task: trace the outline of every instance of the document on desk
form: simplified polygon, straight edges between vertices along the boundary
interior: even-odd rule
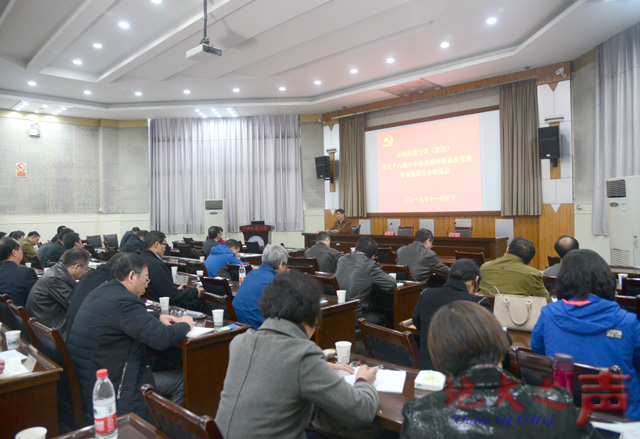
[[[374,381],[374,386],[378,392],[401,393],[403,392],[404,385],[406,378],[406,371],[400,371],[384,369],[379,369],[377,373],[375,383]],[[349,374],[343,371],[337,371],[339,375],[344,377],[345,381],[351,385],[355,384],[358,368],[355,368],[354,374]]]
[[[210,332],[214,331],[214,328],[200,327],[195,327],[189,331],[186,335],[187,338],[194,338]]]
[[[28,357],[24,355],[18,351],[14,349],[13,349],[1,352],[0,353],[0,360],[4,360],[6,361],[11,358],[16,357],[20,360],[24,360]]]
[[[640,422],[618,423],[591,422],[598,429],[614,432],[620,433],[620,439],[640,439]]]

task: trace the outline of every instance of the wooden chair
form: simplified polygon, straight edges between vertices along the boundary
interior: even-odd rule
[[[615,299],[616,301],[621,307],[630,312],[635,312],[639,321],[640,319],[640,294],[633,296],[617,295]]]
[[[233,297],[233,294],[227,279],[210,277],[205,276],[200,278],[204,288],[208,292],[216,295]]]
[[[384,271],[388,273],[396,273],[396,279],[401,281],[403,280],[407,280],[411,281],[412,279],[410,271],[408,265],[381,264],[380,263],[380,268]]]
[[[97,259],[98,259],[98,255],[95,249],[92,245],[89,244],[85,244],[83,248],[90,253],[91,257]]]
[[[197,271],[202,271],[204,272],[204,276],[209,276],[208,272],[204,263],[200,261],[192,261],[194,262],[188,261],[186,267],[186,272],[192,274],[197,274]]]
[[[365,318],[359,318],[358,324],[362,332],[364,344],[367,351],[367,355],[373,358],[383,361],[414,368],[421,369],[422,365],[418,346],[414,337],[409,331],[401,332],[381,326],[366,322]]]
[[[548,262],[548,266],[550,267],[557,264],[561,262],[561,258],[558,256],[547,255]]]
[[[457,251],[458,250],[454,251],[456,259],[456,260],[463,259],[470,259],[474,260],[480,267],[485,261],[485,256],[483,252],[469,252]]]
[[[351,232],[353,234],[360,234],[361,225],[352,225]]]
[[[13,302],[7,294],[0,294],[0,321],[7,326],[13,330],[18,329],[12,313],[9,308],[9,304]]]
[[[231,279],[235,281],[239,281],[239,270],[240,264],[227,264],[231,277]],[[249,265],[244,265],[246,272],[247,276],[252,269],[252,267],[249,263]]]
[[[156,393],[154,387],[149,384],[146,384],[141,387],[140,391],[145,402],[151,414],[152,419],[157,428],[168,437],[177,438],[219,439],[223,438],[213,419],[209,415],[198,416],[186,409],[176,404],[164,397]]]
[[[294,270],[307,274],[314,274],[316,271],[313,267],[309,266],[290,265],[289,268],[290,270]]]
[[[238,319],[234,308],[232,304],[233,298],[232,296],[226,295],[223,296],[206,292],[203,295],[203,299],[211,303],[227,309],[225,310],[228,311],[228,319],[234,321],[238,321]]]
[[[413,236],[414,234],[414,227],[412,226],[399,226],[398,229],[398,236]]]
[[[93,246],[95,250],[95,248],[100,248],[102,247],[102,243],[100,239],[100,235],[88,235],[87,234],[86,239],[87,244]]]
[[[627,277],[622,279],[621,291],[623,295],[631,296],[635,296],[640,294],[640,278]]]
[[[300,266],[311,267],[315,271],[319,271],[319,266],[316,258],[296,257],[288,257],[288,266],[291,267],[296,266]]]
[[[24,307],[18,306],[11,301],[7,304],[16,326],[17,327],[13,328],[21,331],[21,336],[32,344],[39,349],[39,346],[37,345],[37,341],[35,341],[35,335],[29,324],[29,317]]]
[[[104,234],[103,237],[104,243],[106,247],[111,247],[115,249],[119,249],[117,248],[119,247],[117,234]]]
[[[396,264],[396,254],[392,249],[391,247],[383,247],[378,249],[378,251],[377,255],[380,263],[391,264]]]
[[[260,246],[257,242],[251,241],[246,241],[245,244],[248,253],[261,254],[262,252]]]
[[[187,244],[178,244],[178,250],[180,254],[180,257],[193,259],[193,257],[192,250],[191,252],[191,247]]]
[[[334,274],[328,276],[326,275],[311,274],[309,277],[313,278],[320,282],[323,286],[324,294],[329,295],[335,296],[337,292],[340,288]]]
[[[183,240],[184,244],[189,245],[191,247],[193,246],[194,242],[193,238],[187,237],[183,237]]]
[[[42,266],[39,259],[34,255],[25,255],[26,261],[31,263],[31,267],[33,268],[42,269]]]
[[[56,363],[62,366],[63,372],[57,386],[58,396],[58,404],[60,420],[63,424],[73,430],[79,429],[87,425],[84,419],[83,414],[81,395],[79,383],[74,364],[64,341],[58,330],[54,328],[49,328],[38,322],[34,318],[30,318],[28,324],[34,335],[32,343],[37,345],[39,350]]]

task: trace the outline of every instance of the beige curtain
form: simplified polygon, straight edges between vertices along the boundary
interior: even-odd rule
[[[516,216],[541,215],[541,187],[540,164],[538,141],[538,113],[537,90],[535,80],[501,86],[500,99],[500,124],[502,187],[502,216]]]
[[[351,117],[340,119],[339,132],[340,155],[339,178],[339,199],[340,207],[344,209],[347,216],[352,217],[366,217],[366,209],[365,172],[364,141],[365,119],[364,114]]]

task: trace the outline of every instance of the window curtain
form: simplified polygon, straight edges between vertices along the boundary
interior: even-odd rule
[[[168,234],[191,233],[204,233],[204,199],[225,199],[227,226],[230,232],[237,232],[239,226],[249,224],[251,220],[263,220],[278,231],[303,231],[303,213],[299,116],[294,115],[214,119],[152,119],[150,126],[151,212],[151,226]]]
[[[608,235],[608,216],[606,204],[606,180],[610,178],[636,175],[640,175],[640,23],[632,27],[596,47],[596,82],[594,172],[594,186],[592,212],[592,234],[597,235]]]
[[[340,158],[339,177],[339,199],[340,207],[344,209],[347,216],[352,217],[365,217],[367,213],[366,208],[365,169],[364,144],[365,122],[365,114],[340,119],[339,130]]]
[[[537,88],[535,80],[530,80],[501,86],[500,95],[500,130],[501,152],[502,190],[502,216],[512,216],[541,215],[541,182],[538,140],[538,113]]]

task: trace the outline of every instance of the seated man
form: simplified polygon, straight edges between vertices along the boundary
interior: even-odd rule
[[[2,238],[0,241],[0,260],[2,263],[0,266],[0,294],[8,294],[12,301],[18,306],[25,306],[29,292],[38,279],[34,269],[19,265],[23,257],[23,253],[20,245],[14,238]]]
[[[19,241],[26,259],[26,255],[37,256],[37,253],[34,246],[36,246],[40,238],[39,232],[32,231],[28,233],[26,238],[19,240]]]
[[[356,308],[356,319],[364,317],[368,322],[383,325],[385,316],[372,310],[372,303],[371,294],[374,287],[384,290],[395,290],[397,280],[385,272],[372,260],[378,249],[378,245],[372,238],[362,237],[357,241],[355,252],[341,257],[338,261],[335,276],[341,289],[346,290],[346,298],[360,300]]]
[[[136,227],[133,227],[132,229],[126,232],[125,233],[121,239],[120,243],[119,244],[119,249],[120,249],[127,243],[129,239],[135,236],[139,236],[140,228]]]
[[[285,248],[280,245],[272,244],[268,244],[265,248],[262,254],[262,263],[258,269],[249,272],[233,300],[233,308],[235,309],[239,322],[251,325],[254,329],[258,329],[264,321],[264,318],[260,312],[258,304],[265,287],[271,283],[277,274],[287,270],[288,254]]]
[[[481,277],[480,288],[481,294],[486,295],[507,294],[537,296],[545,297],[550,303],[550,296],[544,285],[541,271],[527,265],[535,255],[535,248],[533,242],[519,236],[510,243],[503,257],[484,263],[480,268]]]
[[[24,232],[20,230],[17,230],[10,233],[9,236],[10,237],[18,241],[19,241],[25,237],[25,233]]]
[[[139,230],[139,231],[126,241],[124,245],[120,247],[119,251],[127,253],[134,253],[138,254],[138,252],[144,250],[144,238],[148,232],[145,230]]]
[[[352,233],[352,223],[350,219],[346,217],[344,209],[336,209],[336,221],[331,227],[331,228],[327,231],[331,233],[350,234]]]
[[[222,227],[216,226],[211,226],[208,230],[208,235],[207,239],[203,245],[202,249],[205,255],[205,256],[209,256],[210,252],[212,248],[220,244],[225,242],[221,240],[223,231]]]
[[[306,250],[304,254],[305,258],[316,258],[320,272],[335,273],[337,262],[341,254],[337,250],[330,247],[330,235],[324,231],[317,234],[316,244],[312,247]]]
[[[62,225],[57,228],[57,232],[51,239],[51,240],[44,244],[39,248],[37,252],[37,256],[42,266],[44,267],[48,265],[48,254],[49,250],[53,247],[53,245],[59,242],[61,238],[61,234],[68,228]]]
[[[448,277],[450,270],[438,257],[436,253],[432,250],[434,235],[429,229],[420,229],[416,234],[413,243],[404,246],[398,249],[397,254],[397,265],[408,265],[413,280],[423,282],[430,281],[433,272],[439,277],[445,279]]]
[[[158,302],[160,297],[169,297],[171,305],[180,306],[184,308],[200,311],[207,311],[206,303],[200,299],[203,295],[204,289],[200,287],[188,287],[184,284],[177,287],[174,286],[171,270],[161,258],[164,255],[167,243],[165,234],[159,231],[151,231],[145,237],[145,248],[140,255],[148,268],[151,280],[147,288],[149,299]]]
[[[103,284],[91,292],[80,307],[70,332],[67,345],[78,376],[85,413],[92,413],[92,393],[98,369],[107,368],[117,396],[117,415],[133,412],[149,420],[150,414],[139,391],[141,385],[148,383],[154,385],[158,392],[180,404],[184,403],[182,371],[152,372],[146,354],[146,346],[156,350],[165,350],[182,340],[193,326],[193,318],[186,316],[178,317],[147,312],[144,302],[140,298],[144,293],[148,283],[150,274],[142,258],[134,254],[124,254],[112,266],[113,280]]]
[[[58,263],[44,274],[36,283],[29,294],[25,308],[28,314],[47,327],[58,329],[63,338],[66,338],[68,329],[67,324],[67,312],[71,295],[76,283],[85,273],[88,268],[89,254],[86,250],[79,248],[66,251]]]
[[[574,238],[568,235],[563,235],[557,239],[554,248],[561,260],[561,262],[552,266],[547,268],[543,273],[543,277],[557,276],[561,268],[562,260],[567,253],[572,250],[579,249],[579,245],[578,241]]]
[[[70,249],[77,248],[82,248],[82,242],[79,235],[70,229],[67,229],[62,232],[61,238],[58,244],[52,246],[49,250],[47,254],[47,263],[52,262],[59,262],[61,257],[64,252]]]
[[[205,266],[210,277],[219,276],[231,280],[231,275],[227,266],[228,263],[242,265],[246,265],[248,264],[240,260],[237,256],[241,249],[241,244],[236,240],[230,239],[223,245],[219,245],[211,249],[211,251],[205,262]]]

